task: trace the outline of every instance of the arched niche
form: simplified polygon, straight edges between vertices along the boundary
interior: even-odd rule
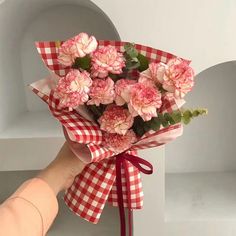
[[[27,84],[43,78],[49,74],[49,73],[38,54],[34,44],[34,41],[63,40],[75,35],[83,31],[94,35],[99,39],[104,39],[119,40],[120,38],[116,28],[106,14],[94,4],[89,1],[77,0],[29,0],[7,1],[4,2],[0,1],[0,27],[1,31],[0,38],[0,104],[1,108],[0,117],[0,180],[1,191],[0,196],[0,202],[7,198],[23,181],[36,175],[36,172],[25,170],[40,169],[44,168],[56,155],[64,140],[60,126],[57,122],[51,115],[45,104],[27,88]],[[76,235],[79,233],[83,235],[107,235],[118,234],[119,230],[119,220],[116,208],[106,207],[98,227],[85,221],[72,213],[65,205],[60,196],[60,210],[57,219],[47,235]],[[2,180],[8,179],[7,183]],[[24,170],[20,172],[17,170]]]
[[[8,27],[0,26],[3,33],[0,37],[1,42],[0,51],[2,51],[0,62],[4,59],[4,65],[0,63],[0,75],[1,79],[0,94],[1,115],[0,120],[0,138],[4,139],[6,138],[55,137],[61,136],[61,130],[58,125],[50,115],[46,105],[41,102],[39,98],[32,93],[27,87],[27,85],[48,75],[49,73],[38,54],[34,44],[35,41],[64,40],[82,32],[95,35],[99,39],[104,39],[119,40],[120,38],[116,28],[106,14],[94,4],[89,1],[74,0],[68,1],[35,1],[21,0],[14,5],[10,2],[6,1],[0,6],[5,10],[1,13],[5,14],[4,20],[8,22]],[[7,14],[11,12],[11,17]],[[20,6],[19,2],[23,3]],[[9,27],[13,28],[10,31]]]
[[[196,83],[192,93],[186,96],[186,107],[206,107],[209,111],[208,115],[194,120],[189,125],[185,127],[183,136],[179,138],[174,142],[167,145],[166,148],[166,168],[167,172],[190,172],[213,171],[227,171],[236,170],[236,164],[235,151],[236,141],[235,137],[236,129],[235,123],[236,111],[235,105],[236,95],[235,91],[236,85],[236,61],[230,61],[213,66],[203,71],[196,76],[195,81]]]
[[[198,235],[227,235],[235,231],[235,205],[236,191],[235,187],[236,175],[236,164],[235,151],[236,141],[235,137],[236,129],[235,123],[236,111],[235,103],[236,97],[236,65],[235,61],[229,61],[224,63],[218,64],[203,71],[196,76],[196,84],[191,94],[186,97],[187,102],[186,107],[198,107],[200,106],[208,108],[209,112],[207,116],[192,121],[192,123],[185,127],[183,136],[179,138],[174,142],[167,145],[165,149],[166,157],[166,167],[165,198],[166,202],[165,206],[166,226],[169,235],[176,233],[190,235],[193,229],[197,229]]]

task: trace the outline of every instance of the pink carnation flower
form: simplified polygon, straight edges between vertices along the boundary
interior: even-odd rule
[[[163,83],[163,79],[166,68],[166,66],[165,64],[160,62],[161,63],[154,63],[154,62],[149,64],[149,68],[141,73],[140,72],[140,77],[141,81],[146,81],[150,80],[150,83],[152,83],[152,82],[157,85]]]
[[[101,104],[109,104],[113,102],[115,97],[114,86],[114,81],[110,78],[109,77],[106,79],[94,79],[89,93],[90,99],[87,104],[89,105],[93,105],[94,103],[97,107],[98,106]]]
[[[103,78],[107,77],[109,72],[113,74],[118,74],[122,73],[122,69],[125,65],[125,60],[122,53],[118,52],[114,46],[105,46],[99,49],[92,54],[92,76],[95,77]]]
[[[189,66],[187,62],[179,58],[174,58],[169,61],[167,65],[168,67],[166,70],[164,75],[163,88],[169,92],[173,93],[174,94],[176,98],[182,98],[190,91],[191,91],[194,84],[194,73],[193,69]]]
[[[84,57],[86,55],[91,53],[95,51],[98,45],[98,43],[95,37],[94,36],[90,36],[89,38],[88,34],[84,33],[80,33],[79,35],[75,36],[74,41],[75,39],[77,50],[77,56],[80,57]]]
[[[103,138],[104,136],[104,139],[103,144],[111,150],[116,153],[120,153],[129,149],[132,145],[134,143],[138,140],[137,139],[136,135],[133,130],[128,130],[126,134],[124,135],[108,133],[104,133]]]
[[[154,81],[146,77],[140,77],[138,80],[138,82],[144,84],[145,86],[152,87],[156,88],[156,85]]]
[[[137,82],[133,80],[123,79],[121,79],[117,81],[115,85],[115,91],[116,95],[115,100],[116,104],[120,106],[124,105],[124,104],[129,102],[130,98],[130,90],[132,86],[133,85]]]
[[[58,62],[63,65],[68,66],[74,65],[72,64],[74,63],[76,56],[77,58],[77,48],[75,43],[74,38],[73,38],[64,42],[59,49]]]
[[[60,79],[57,86],[57,91],[61,93],[72,93],[70,92],[88,93],[89,91],[89,89],[92,84],[92,79],[90,78],[90,74],[86,71],[80,72],[80,71],[76,69],[72,69],[65,77]]]
[[[57,96],[60,100],[60,104],[61,108],[69,108],[69,110],[74,109],[79,106],[84,104],[88,99],[88,94],[84,93],[73,92],[71,93],[59,93],[57,92],[56,94]]]
[[[60,103],[62,107],[65,107],[74,108],[85,103],[88,99],[88,94],[91,84],[92,86],[92,81],[88,72],[85,71],[81,72],[79,70],[73,69],[64,77],[59,80],[56,88],[55,91],[57,95],[60,99]]]
[[[58,62],[66,66],[70,66],[74,63],[76,58],[79,57],[83,57],[86,55],[91,53],[96,50],[98,44],[97,41],[94,36],[89,37],[86,33],[80,33],[80,34],[64,42],[59,49]]]
[[[160,107],[162,103],[161,98],[161,94],[157,89],[153,87],[147,86],[146,85],[141,83],[138,83],[133,86],[132,87],[130,97],[130,102],[128,106],[130,113],[134,116],[140,115],[143,119],[145,121],[151,120],[152,117],[156,117],[157,115],[157,108],[161,108]]]
[[[134,119],[133,118],[129,112],[128,109],[124,109],[123,107],[114,105],[109,105],[111,106],[108,106],[98,121],[100,125],[101,130],[105,131],[109,133],[115,133],[125,135],[130,128],[132,127]]]

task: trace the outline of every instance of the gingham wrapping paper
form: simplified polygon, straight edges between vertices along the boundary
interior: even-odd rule
[[[143,205],[143,197],[144,195],[142,189],[142,185],[140,172],[137,168],[127,161],[125,161],[125,168],[122,168],[122,185],[123,197],[124,207],[132,209],[141,209]],[[111,191],[109,195],[108,202],[112,204],[114,206],[118,206],[117,189],[116,184],[113,184]],[[133,152],[133,155],[135,155],[135,152]]]
[[[115,180],[115,164],[114,159],[109,158],[99,162],[95,162],[88,164],[82,172],[76,178],[72,185],[67,191],[64,198],[65,202],[72,211],[86,220],[93,223],[97,223],[99,219],[110,192]]]
[[[107,158],[99,162],[95,162],[88,164],[82,172],[76,178],[73,184],[67,191],[64,198],[65,202],[70,209],[76,214],[80,216],[86,220],[96,224],[99,220],[103,209],[107,200],[114,206],[117,206],[117,196],[115,184],[116,177],[115,170],[115,157],[110,157],[112,158]],[[134,209],[138,209],[142,207],[143,201],[143,194],[140,174],[138,169],[126,161],[125,166],[122,170],[122,188],[124,203],[124,207],[130,207]],[[127,185],[128,186],[131,193],[132,194],[128,194]],[[135,152],[128,152],[131,154],[135,154]],[[126,177],[128,172],[128,178]]]
[[[62,43],[59,41],[55,42],[36,42],[36,47],[44,62],[49,69],[54,72],[58,75],[61,76],[65,76],[68,71],[69,71],[69,67],[66,67],[58,63],[57,59],[58,57],[58,49]]]
[[[57,118],[60,123],[68,130],[72,133],[76,140],[76,142],[80,143],[89,144],[87,143],[101,144],[102,140],[102,133],[98,125],[92,122],[87,120],[81,116],[74,110],[70,111],[65,109],[60,109],[59,106],[60,100],[56,98],[55,99],[54,93],[52,90],[49,97],[49,106],[50,110],[55,118]]]
[[[97,223],[107,200],[114,206],[118,206],[116,185],[114,184],[116,179],[115,168],[115,153],[101,146],[102,136],[101,132],[96,124],[80,116],[77,112],[73,111],[62,110],[58,107],[59,101],[54,95],[52,90],[48,98],[41,90],[37,89],[37,82],[31,85],[33,91],[42,99],[49,104],[49,109],[57,120],[66,128],[67,132],[71,132],[74,137],[76,142],[86,144],[91,153],[91,163],[86,166],[82,173],[77,176],[73,184],[67,191],[64,198],[65,202],[72,211],[86,220],[93,223]],[[139,170],[126,160],[125,165],[122,170],[122,189],[124,202],[124,206],[133,209],[138,209],[142,207],[143,203],[143,195],[141,179]],[[135,154],[136,150],[159,146],[174,139],[182,134],[182,125],[179,124],[163,128],[156,132],[152,131],[145,134],[142,139],[132,146],[129,153]],[[62,42],[40,42],[36,44],[38,51],[41,55],[43,60],[49,69],[56,73],[60,77],[65,75],[68,72],[69,68],[64,67],[57,62],[58,49]],[[141,45],[136,44],[136,48],[151,61],[166,63],[170,58],[177,57],[172,54]],[[162,112],[170,112],[179,108],[174,99],[167,98],[163,102]],[[119,51],[123,51],[123,46],[126,42],[99,40],[99,47],[107,45],[114,45]]]
[[[63,41],[56,41],[54,42],[36,42],[36,47],[43,60],[45,64],[48,68],[59,76],[61,77],[67,75],[65,74],[69,71],[69,67],[66,67],[57,62],[58,52],[59,48]],[[169,62],[167,61],[177,56],[170,53],[139,44],[135,44],[136,49],[142,54],[149,58],[150,62],[161,62],[165,63]],[[116,50],[123,52],[124,50],[123,46],[128,42],[115,41],[103,40],[98,40],[99,47],[110,45],[114,46],[118,49]],[[184,61],[186,61],[190,63],[189,59]]]

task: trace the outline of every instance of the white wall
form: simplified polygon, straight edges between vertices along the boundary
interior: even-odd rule
[[[144,158],[153,164],[154,170],[153,175],[142,175],[142,182],[144,194],[144,204],[143,209],[134,211],[134,236],[143,236],[148,235],[159,236],[164,236],[164,230],[165,224],[164,226],[165,216],[165,198],[164,177],[165,169],[164,154],[165,150],[163,146],[162,147],[139,151],[139,156]]]
[[[0,115],[0,131],[5,128],[8,123],[16,119],[16,117],[22,110],[26,109],[26,105],[24,99],[23,87],[21,74],[20,57],[19,49],[17,41],[18,37],[20,33],[20,26],[17,30],[14,26],[10,28],[10,25],[16,24],[13,19],[10,18],[11,13],[11,9],[7,8],[4,2],[0,7],[0,27],[1,31],[0,36],[0,73],[0,106],[1,110]],[[15,106],[16,101],[19,102],[18,106]],[[15,110],[10,108],[14,106]],[[6,28],[6,23],[9,24]]]
[[[125,40],[138,42],[162,49],[193,60],[192,61],[197,73],[216,64],[236,59],[235,47],[236,35],[236,29],[235,25],[236,19],[236,0],[183,0],[149,0],[145,1],[129,0],[112,0],[114,1],[92,0],[106,12],[115,25],[120,32],[121,38]]]
[[[219,171],[236,170],[236,150],[235,152],[236,140],[235,138],[236,130],[235,120],[236,116],[236,108],[235,103],[236,99],[236,95],[235,91],[236,87],[236,62],[229,62],[215,66],[204,71],[196,77],[196,85],[192,93],[186,97],[187,102],[186,107],[207,107],[209,111],[209,115],[192,120],[192,123],[185,127],[184,134],[174,142],[166,146],[166,168],[167,172],[181,172],[204,171]]]

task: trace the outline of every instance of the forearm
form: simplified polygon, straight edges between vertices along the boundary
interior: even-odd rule
[[[58,204],[56,196],[59,192],[68,188],[73,182],[75,176],[81,172],[84,167],[84,165],[71,151],[66,142],[58,154],[55,160],[47,167],[44,170],[40,171],[36,178],[26,181],[15,193],[0,206],[0,235],[15,236],[40,236],[45,235],[56,216],[58,211]]]
[[[55,160],[47,167],[39,173],[37,177],[42,179],[43,180],[49,185],[56,195],[61,191],[66,189],[70,187],[73,182],[76,175],[80,173],[83,169],[85,165],[74,155],[67,144],[68,143],[65,143],[58,154]],[[81,149],[83,148],[82,146]]]
[[[17,191],[0,206],[0,235],[17,236],[39,236],[45,235],[50,226],[54,220],[57,214],[58,210],[58,205],[55,193],[47,183],[42,180],[38,178],[35,178],[27,181],[19,187]]]

